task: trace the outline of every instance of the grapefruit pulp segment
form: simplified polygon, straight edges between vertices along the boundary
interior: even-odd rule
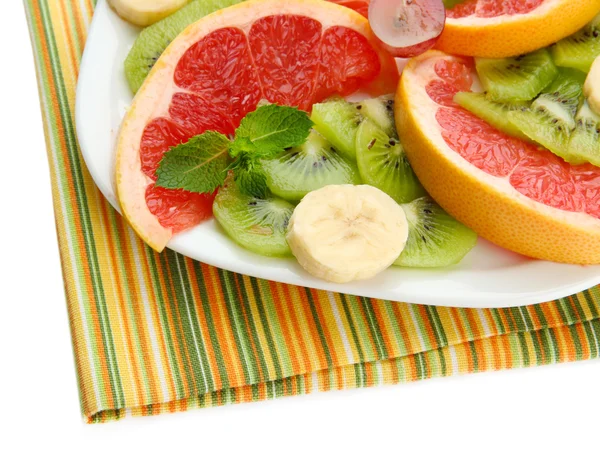
[[[137,95],[123,122],[118,142],[116,176],[118,194],[124,214],[142,237],[157,250],[163,249],[172,233],[182,231],[206,218],[204,203],[212,201],[210,196],[185,198],[183,191],[174,194],[151,186],[156,177],[155,172],[164,152],[195,135],[211,129],[231,136],[244,116],[255,109],[261,100],[299,108],[309,111],[313,104],[335,94],[347,95],[361,88],[373,95],[393,92],[399,75],[393,58],[378,47],[365,18],[350,9],[319,0],[250,0],[207,16],[184,30],[162,54]]]

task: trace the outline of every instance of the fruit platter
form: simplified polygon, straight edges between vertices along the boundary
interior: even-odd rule
[[[368,297],[435,305],[477,307],[519,306],[568,296],[600,283],[600,0],[191,0],[98,0],[86,45],[77,88],[76,123],[79,142],[88,170],[104,196],[130,223],[123,239],[143,239],[149,252],[170,249],[219,268],[274,281]]]

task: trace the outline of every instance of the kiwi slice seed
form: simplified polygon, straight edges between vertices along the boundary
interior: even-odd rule
[[[577,69],[585,73],[589,72],[592,64],[596,57],[600,56],[600,15],[598,15],[591,23],[579,31],[568,37],[563,39],[551,46],[551,54],[557,66],[566,67]]]
[[[477,72],[489,99],[493,101],[504,102],[527,101],[531,100],[545,88],[552,83],[558,73],[550,55],[546,49],[542,49],[535,52],[516,57],[500,59],[475,58]]]
[[[432,268],[449,266],[460,262],[475,246],[477,242],[477,235],[470,229],[453,218],[427,195],[402,206],[406,214],[409,227],[409,237],[405,248],[394,264],[398,266],[418,268]]]
[[[360,174],[364,182],[381,190],[386,193],[399,203],[406,203],[427,194],[417,178],[407,158],[404,148],[395,134],[391,135],[385,132],[369,119],[365,119],[358,128],[356,137],[357,161]]]
[[[291,256],[291,251],[287,243],[285,236],[289,220],[293,212],[294,206],[287,202],[274,196],[268,196],[263,199],[255,197],[242,193],[233,179],[229,177],[216,196],[213,206],[213,213],[218,222],[232,239],[240,245],[256,253],[268,256]]]
[[[265,172],[268,186],[272,193],[282,198],[292,202],[300,201],[307,193],[325,186],[333,184],[361,184],[361,179],[356,165],[344,159],[332,145],[316,131],[312,130],[306,142],[298,147],[288,149],[273,158],[261,160]]]
[[[173,39],[178,35],[189,25],[209,14],[218,10],[241,2],[243,0],[194,0],[176,12],[160,21],[142,30],[133,45],[124,63],[126,77],[131,91],[135,94],[160,56]]]

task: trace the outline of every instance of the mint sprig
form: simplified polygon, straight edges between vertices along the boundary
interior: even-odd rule
[[[232,171],[236,182],[242,192],[258,197],[265,197],[268,192],[265,175],[260,160],[277,154],[286,148],[298,146],[306,141],[313,124],[306,113],[295,108],[270,104],[258,108],[243,119],[235,133],[235,137],[232,142],[224,135],[215,131],[209,131],[191,138],[188,142],[178,145],[165,153],[157,171],[157,186],[173,189],[184,189],[192,192],[211,193],[224,183],[228,171]]]

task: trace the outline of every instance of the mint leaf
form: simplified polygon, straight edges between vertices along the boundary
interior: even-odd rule
[[[249,138],[245,137],[237,137],[231,145],[229,149],[229,153],[231,157],[235,158],[242,153],[253,153],[257,154],[257,148]]]
[[[192,192],[203,193],[210,193],[222,185],[227,174],[227,168],[229,160],[228,151],[230,143],[226,136],[214,131],[208,131],[192,138],[188,142],[181,144],[166,152],[163,157],[157,170],[157,186],[173,189],[181,188]]]
[[[233,172],[235,182],[240,190],[245,194],[260,198],[265,198],[269,192],[266,181],[266,177],[260,161],[246,153],[242,153],[238,157],[227,169]]]
[[[234,179],[239,188],[242,192],[255,197],[265,199],[269,192],[264,172],[260,171],[242,171],[235,175],[234,174]]]
[[[298,146],[305,142],[313,125],[307,113],[291,107],[270,104],[258,108],[244,117],[236,131],[232,156],[237,155],[242,151],[254,153],[258,157],[264,157],[274,155],[285,148]]]

